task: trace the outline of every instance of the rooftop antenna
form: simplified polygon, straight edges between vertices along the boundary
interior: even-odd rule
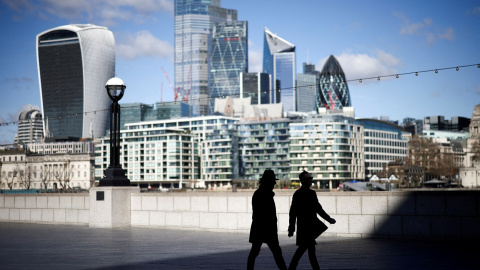
[[[309,50],[307,47],[307,64],[310,63],[309,60]]]

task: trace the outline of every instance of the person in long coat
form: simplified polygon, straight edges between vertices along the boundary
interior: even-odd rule
[[[307,171],[303,171],[299,176],[302,186],[294,193],[289,214],[289,221],[288,236],[292,237],[295,231],[295,223],[297,223],[297,233],[296,244],[298,247],[293,257],[288,269],[296,269],[299,261],[302,256],[307,249],[311,265],[313,269],[320,269],[315,253],[316,237],[326,229],[326,226],[317,218],[317,214],[327,221],[331,224],[335,224],[337,222],[325,212],[319,202],[316,192],[310,188],[313,178]],[[320,230],[322,226],[324,230]]]
[[[273,170],[265,170],[260,182],[260,186],[254,193],[252,199],[252,209],[253,211],[249,242],[253,244],[248,258],[247,265],[247,270],[254,269],[255,259],[259,254],[263,243],[267,244],[273,254],[276,263],[279,269],[285,270],[287,269],[278,240],[276,208],[274,200],[274,194],[273,189],[277,179]]]

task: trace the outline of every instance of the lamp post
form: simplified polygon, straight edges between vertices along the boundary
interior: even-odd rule
[[[124,168],[123,170],[120,163],[120,106],[117,102],[123,97],[126,87],[123,81],[120,78],[114,77],[107,81],[105,88],[111,100],[113,101],[110,108],[110,162],[109,166],[105,171],[105,177],[99,181],[99,186],[130,186],[130,180],[126,177]]]

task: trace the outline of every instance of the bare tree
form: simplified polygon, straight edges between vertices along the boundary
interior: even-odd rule
[[[436,143],[429,139],[420,137],[413,137],[409,143],[409,153],[405,161],[405,168],[413,166],[423,168],[424,176],[425,181],[432,177],[441,178],[449,178],[456,169],[453,153],[449,152],[442,152],[440,146]],[[480,159],[480,143],[479,145],[479,161]]]
[[[480,162],[480,142],[479,140],[475,140],[472,145],[471,149],[472,155],[473,153],[472,160],[472,164]]]
[[[51,167],[49,165],[45,165],[40,168],[40,175],[42,183],[44,186],[45,190],[49,189],[48,188],[48,183],[53,179],[53,175]]]
[[[10,190],[12,191],[15,178],[17,178],[18,174],[18,170],[16,168],[12,170],[14,171],[10,171],[6,173],[5,173],[3,178],[4,178],[6,183]]]
[[[20,185],[24,187],[25,189],[29,190],[31,186],[32,182],[33,174],[34,173],[31,165],[26,165],[24,169],[24,171],[20,171],[19,174],[19,179]]]
[[[66,162],[58,165],[54,174],[55,178],[59,183],[62,189],[65,190],[69,188],[71,177],[72,179],[73,171],[73,167],[70,166],[70,159]]]

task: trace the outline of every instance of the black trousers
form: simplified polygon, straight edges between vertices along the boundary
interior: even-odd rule
[[[274,243],[273,242],[271,243],[267,243],[267,244],[271,251],[274,257],[275,261],[277,265],[280,270],[287,270],[287,267],[283,257],[281,248],[280,247],[278,242]],[[256,258],[259,254],[261,249],[262,243],[263,242],[255,242],[257,243],[252,243],[252,247],[248,257],[247,266],[247,270],[253,270],[254,268]]]
[[[308,249],[308,254],[310,262],[312,269],[316,270],[320,270],[320,268],[316,257],[315,244],[313,243],[314,244],[303,246],[299,246],[296,251],[289,266],[288,270],[294,270],[297,268],[299,261],[307,249]]]

